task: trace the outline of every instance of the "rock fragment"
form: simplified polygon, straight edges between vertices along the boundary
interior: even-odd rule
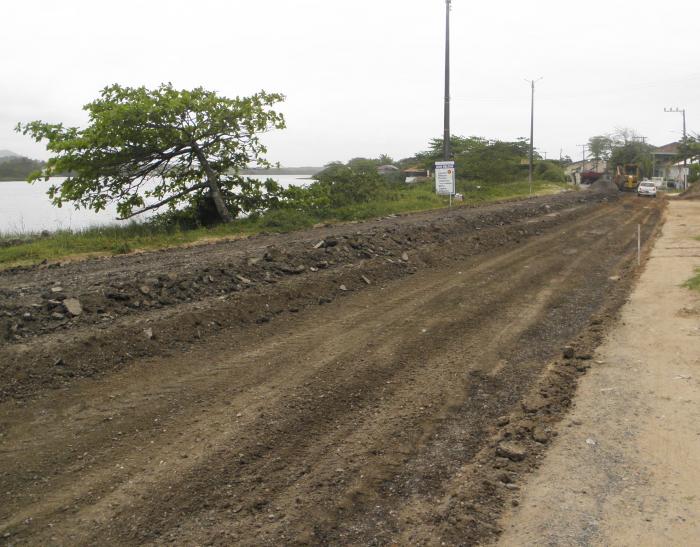
[[[533,430],[532,435],[532,439],[539,443],[544,444],[548,443],[550,439],[549,433],[543,428],[537,425]]]
[[[82,306],[79,300],[75,298],[70,298],[63,301],[63,305],[66,309],[67,313],[74,317],[80,316],[83,311]]]
[[[527,456],[527,450],[521,445],[517,443],[509,441],[502,441],[497,447],[496,451],[497,455],[508,459],[512,461],[522,461]]]

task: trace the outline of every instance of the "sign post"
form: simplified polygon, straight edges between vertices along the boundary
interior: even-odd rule
[[[448,195],[450,198],[450,205],[451,207],[452,197],[455,192],[455,161],[441,161],[435,163],[435,175],[436,193],[439,195]]]

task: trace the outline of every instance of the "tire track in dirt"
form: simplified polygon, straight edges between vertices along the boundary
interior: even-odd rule
[[[6,436],[27,447],[2,460],[18,462],[36,452],[31,471],[40,475],[53,465],[59,470],[50,482],[52,494],[37,504],[31,500],[48,487],[28,478],[13,485],[24,493],[12,500],[0,526],[17,530],[26,518],[34,519],[26,538],[49,540],[53,535],[58,543],[233,541],[252,544],[298,541],[337,543],[387,541],[401,533],[407,518],[420,520],[411,525],[416,531],[426,526],[425,509],[448,490],[456,472],[479,451],[496,418],[517,404],[562,342],[581,328],[604,295],[604,290],[592,291],[581,278],[598,269],[608,274],[630,245],[608,241],[641,213],[624,216],[622,206],[611,203],[565,228],[583,233],[592,222],[609,227],[606,237],[562,234],[559,228],[519,247],[460,262],[346,298],[294,320],[257,327],[250,341],[219,340],[208,350],[170,358],[152,358],[112,377],[77,388],[80,393],[49,395],[42,404],[53,411],[63,404],[63,416],[41,417],[41,408],[17,409]],[[553,305],[565,303],[578,287],[591,301],[574,305],[575,320],[562,329],[551,326],[540,347],[527,352],[517,347],[532,326],[546,320]],[[51,431],[40,443],[29,443],[18,427],[28,415],[36,416],[32,431]],[[83,469],[68,445],[83,443],[98,452]],[[611,244],[615,252],[599,265],[601,248]],[[573,245],[582,249],[574,255],[560,254]],[[63,432],[60,424],[72,415],[76,418]],[[43,459],[51,449],[57,453],[53,461]],[[61,525],[41,530],[50,521]],[[124,470],[113,468],[128,459]],[[497,273],[512,270],[507,279]]]

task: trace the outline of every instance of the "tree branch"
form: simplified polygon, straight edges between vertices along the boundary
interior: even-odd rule
[[[133,212],[128,215],[118,218],[118,220],[125,220],[133,217],[144,212],[160,207],[168,203],[173,200],[183,196],[195,190],[208,187],[208,183],[201,183],[196,185],[175,194],[161,201],[148,206],[141,209],[139,211]]]

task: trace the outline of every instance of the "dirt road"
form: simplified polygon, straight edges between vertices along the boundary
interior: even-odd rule
[[[523,485],[523,499],[518,509],[504,518],[506,531],[500,545],[516,546],[569,545],[661,546],[700,545],[700,315],[700,297],[681,285],[700,267],[700,243],[694,239],[700,234],[700,202],[671,201],[666,224],[628,304],[622,309],[621,320],[594,356],[599,363],[581,383],[573,412],[560,424],[560,434],[541,468]]]
[[[571,194],[511,204],[410,216],[190,249],[0,274],[6,326],[0,361],[4,382],[0,407],[0,540],[9,544],[410,544],[474,544],[497,536],[501,511],[513,498],[520,477],[536,467],[603,333],[626,297],[635,273],[636,222],[643,222],[645,247],[660,224],[664,202],[598,194]],[[80,314],[70,314],[67,299],[81,303]],[[575,356],[561,359],[562,346],[571,344]]]

